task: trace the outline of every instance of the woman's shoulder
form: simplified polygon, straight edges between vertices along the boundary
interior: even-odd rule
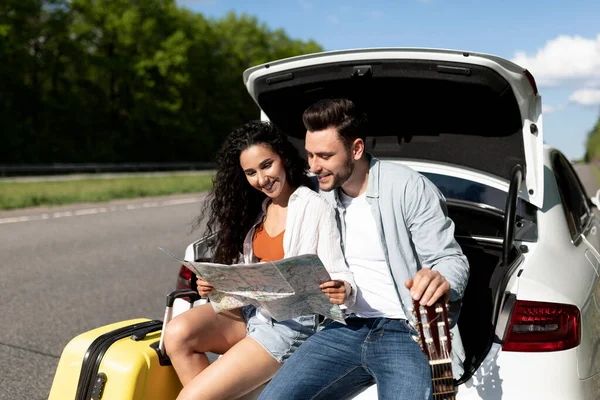
[[[293,196],[306,203],[308,203],[312,206],[323,207],[328,208],[333,206],[321,195],[317,192],[306,186],[300,186],[294,191]]]

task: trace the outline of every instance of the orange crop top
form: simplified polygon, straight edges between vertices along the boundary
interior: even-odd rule
[[[256,227],[253,239],[253,250],[254,254],[261,262],[272,261],[276,261],[284,258],[283,239],[285,229],[280,233],[274,237],[269,236],[265,229],[262,223]]]

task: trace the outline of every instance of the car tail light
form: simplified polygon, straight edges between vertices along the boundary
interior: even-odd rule
[[[535,95],[539,94],[538,93],[537,85],[533,76],[528,70],[526,70],[523,72],[532,87],[534,94]]]
[[[581,333],[580,311],[576,306],[554,303],[523,301],[517,301],[514,307],[506,340],[503,346],[503,351],[534,352],[546,352],[564,350],[575,347],[580,343]]]
[[[191,287],[191,282],[190,282],[193,274],[191,270],[186,267],[187,266],[182,265],[178,276],[176,285],[176,289],[190,289]]]

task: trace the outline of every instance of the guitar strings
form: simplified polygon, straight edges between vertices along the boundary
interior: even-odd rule
[[[452,371],[451,362],[447,362],[449,363],[444,364],[443,372],[444,378],[442,381],[444,382],[444,394],[449,394],[452,396],[446,398],[450,399],[454,399],[454,384]],[[450,360],[450,355],[447,344],[450,339],[449,335],[446,334],[446,324],[438,325],[438,333],[439,337],[444,337],[444,346],[442,346],[442,353],[445,360]],[[439,313],[437,317],[440,317]]]
[[[450,362],[436,365],[434,367],[438,391],[436,389],[436,400],[452,400],[455,398],[453,376]],[[437,312],[433,322],[437,328],[438,342],[440,346],[441,354],[441,359],[445,360],[449,360],[450,356],[447,345],[449,338],[445,330],[445,324],[440,324],[439,322],[443,315]],[[442,344],[442,337],[444,339]]]
[[[430,363],[432,376],[433,400],[455,400],[455,393],[453,376],[448,348],[445,344],[447,344],[450,337],[446,335],[445,324],[438,323],[445,315],[445,313],[438,313],[436,309],[435,317],[431,320],[428,320],[429,316],[424,306],[419,306],[415,307],[420,311],[417,320],[420,326],[423,335],[421,345],[427,348],[430,360],[448,360],[448,362],[436,363]],[[437,333],[437,341],[441,350],[438,354],[438,349],[433,341],[432,332]],[[443,336],[445,338],[443,346],[441,339]],[[435,324],[433,330],[431,324]],[[437,325],[437,331],[434,330]]]

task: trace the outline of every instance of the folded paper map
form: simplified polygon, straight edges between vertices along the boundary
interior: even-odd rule
[[[320,290],[319,285],[332,279],[317,255],[302,255],[271,262],[266,262],[251,264],[236,264],[228,265],[205,262],[197,262],[181,260],[165,249],[159,248],[208,282],[214,289],[208,296],[212,305],[216,312],[251,305],[265,309],[277,322],[308,314],[316,313],[345,324],[342,311],[338,305],[332,304],[327,296]]]

